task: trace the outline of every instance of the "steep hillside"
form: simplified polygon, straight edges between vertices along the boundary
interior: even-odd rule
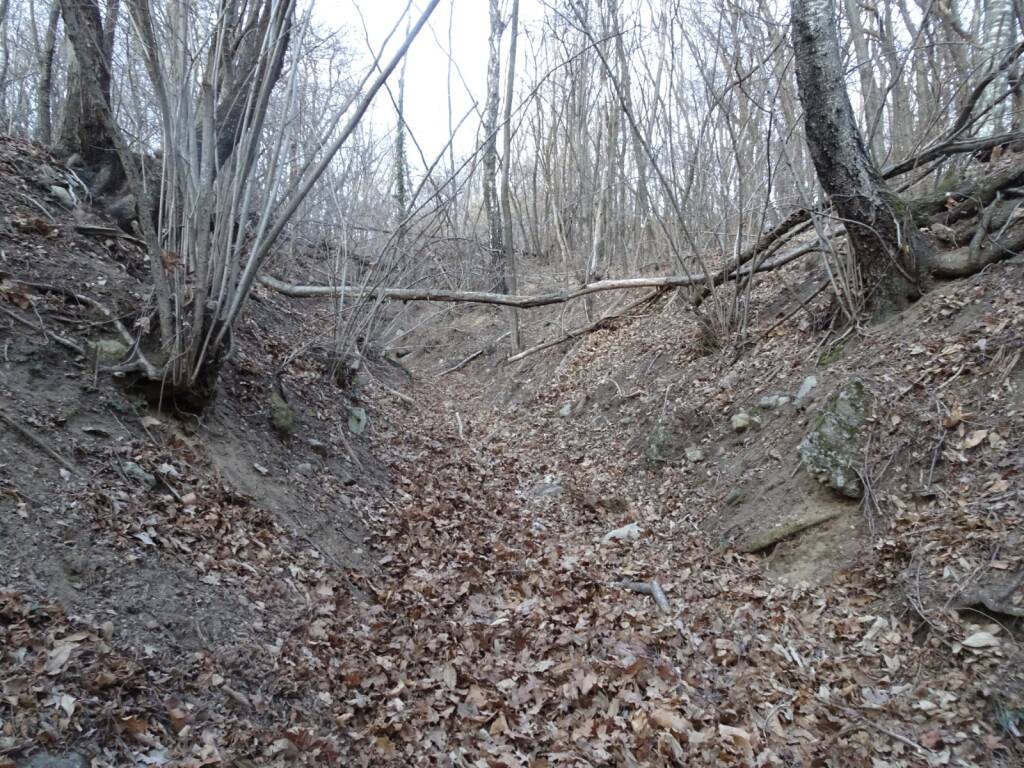
[[[502,313],[466,307],[411,333],[411,343],[443,354],[410,356],[413,381],[386,362],[365,360],[355,387],[340,389],[331,374],[329,308],[260,292],[247,311],[218,400],[202,417],[160,412],[107,370],[131,353],[116,325],[131,330],[148,268],[133,241],[51,198],[50,186],[75,183],[33,146],[0,142],[0,421],[0,766],[409,765],[505,766],[664,765],[1019,765],[1024,708],[1019,619],[1024,614],[1022,518],[1024,263],[1019,256],[967,280],[940,285],[909,310],[879,325],[828,331],[833,312],[815,265],[792,264],[757,284],[747,331],[714,347],[691,311],[673,294],[575,342],[502,366]],[[534,338],[555,318],[539,313],[526,322]]]

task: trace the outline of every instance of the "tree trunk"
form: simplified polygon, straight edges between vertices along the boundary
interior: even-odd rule
[[[500,15],[499,0],[490,0],[490,22],[489,55],[487,67],[487,90],[483,130],[483,200],[489,236],[488,247],[497,275],[496,292],[507,292],[508,288],[505,275],[502,251],[502,227],[498,203],[497,180],[497,140],[500,91],[500,43],[504,28]]]
[[[506,280],[507,289],[514,293],[518,291],[518,278],[513,239],[513,219],[511,201],[510,181],[512,161],[511,152],[511,141],[512,127],[511,123],[517,49],[519,0],[513,0],[508,70],[506,86],[504,112],[503,158],[501,188],[501,205],[503,230],[504,260],[502,275]],[[518,311],[513,307],[510,312],[512,345],[517,352],[522,350]]]
[[[36,94],[37,126],[37,140],[47,147],[53,142],[52,127],[52,113],[51,109],[53,84],[53,67],[58,25],[60,17],[60,0],[54,0],[50,10],[41,54],[40,75]]]
[[[928,243],[914,224],[904,203],[890,191],[869,158],[860,132],[857,127],[846,87],[838,37],[834,0],[792,0],[792,32],[799,94],[803,106],[806,138],[819,181],[846,227],[850,244],[861,274],[860,297],[866,310],[876,316],[905,306],[920,295],[919,276],[927,260]]]
[[[96,171],[97,184],[92,192],[99,194],[118,186],[123,179],[123,170],[104,116],[104,110],[110,109],[111,79],[110,68],[112,47],[105,32],[97,0],[60,0],[66,28],[70,39],[74,33],[82,37],[69,49],[68,84],[63,117],[56,142],[58,151],[68,156],[77,154],[88,169]],[[89,87],[78,56],[74,53],[74,45],[88,46],[95,54],[90,58],[98,64],[99,95]],[[68,15],[76,10],[82,26],[76,30]],[[101,96],[106,103],[97,102],[95,96]],[[107,26],[113,27],[112,19]]]

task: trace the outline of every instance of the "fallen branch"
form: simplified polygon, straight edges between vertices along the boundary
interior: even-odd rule
[[[654,600],[659,610],[664,611],[670,610],[670,604],[665,593],[656,579],[649,582],[623,581],[617,583],[616,586],[625,590],[637,593],[651,596]]]
[[[444,370],[437,374],[437,378],[456,372],[464,367],[473,360],[483,354],[484,350],[480,349],[453,366]]]
[[[705,277],[685,276],[643,277],[600,281],[580,286],[570,291],[533,295],[522,295],[436,289],[375,288],[355,286],[301,285],[284,282],[265,275],[260,278],[261,283],[291,298],[329,298],[343,296],[359,299],[384,299],[402,301],[426,301],[488,304],[525,309],[564,303],[580,297],[602,292],[650,287],[663,289],[694,286],[706,282]]]
[[[622,318],[627,314],[641,306],[656,299],[664,293],[666,289],[658,289],[630,304],[624,309],[614,314],[608,314],[584,326],[565,332],[563,335],[531,347],[507,358],[506,363],[516,362],[531,355],[574,339],[600,329],[614,321]]]
[[[0,420],[7,424],[25,440],[51,458],[69,472],[75,475],[79,474],[77,467],[59,454],[42,440],[25,427],[16,421],[1,409],[0,411]]]
[[[44,327],[38,328],[31,322],[4,307],[0,306],[0,311],[19,323],[33,330],[39,330],[48,338],[53,340],[84,357],[85,353],[84,349],[75,342],[50,331]]]
[[[933,160],[953,155],[977,152],[1024,140],[1024,131],[1015,131],[982,138],[975,138],[956,141],[946,141],[935,145],[897,164],[884,169],[882,173],[884,178],[888,179],[898,176],[915,169]]]
[[[134,236],[118,228],[102,226],[82,224],[77,224],[74,229],[79,233],[90,236],[116,238],[126,240],[145,249],[146,245],[145,242]]]
[[[152,381],[160,379],[160,373],[149,361],[142,352],[139,346],[139,340],[132,335],[115,314],[102,303],[97,300],[62,287],[50,284],[25,282],[24,285],[45,293],[52,293],[63,296],[83,305],[90,306],[104,316],[109,323],[114,327],[132,352],[132,357],[126,365],[111,370],[123,372],[129,370],[139,370]]]

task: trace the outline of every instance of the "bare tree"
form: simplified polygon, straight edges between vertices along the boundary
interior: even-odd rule
[[[804,112],[805,133],[820,183],[846,227],[848,238],[863,279],[861,294],[866,308],[876,314],[900,308],[919,295],[921,271],[927,254],[927,244],[902,201],[890,191],[869,158],[860,132],[856,124],[845,83],[833,0],[792,0],[792,30],[797,79]]]
[[[487,223],[489,252],[497,274],[497,291],[505,293],[508,289],[505,273],[502,249],[502,226],[497,187],[497,172],[498,154],[497,145],[500,96],[500,56],[501,40],[505,26],[500,14],[500,0],[489,0],[489,15],[490,25],[486,88],[486,100],[483,127],[482,178],[484,211]]]
[[[513,0],[511,22],[508,68],[505,93],[503,131],[503,159],[501,185],[502,237],[504,266],[501,272],[506,282],[506,289],[515,294],[518,289],[518,276],[514,245],[511,185],[512,157],[511,146],[513,129],[512,118],[519,21],[519,0]],[[516,308],[510,309],[512,345],[516,351],[520,351],[522,347],[520,335],[519,318]]]

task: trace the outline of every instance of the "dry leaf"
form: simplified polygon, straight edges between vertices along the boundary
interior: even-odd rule
[[[980,429],[971,432],[965,439],[963,446],[966,449],[970,449],[979,445],[989,434],[988,430]]]
[[[998,647],[1001,641],[991,633],[983,631],[979,631],[966,638],[962,643],[962,645],[969,648],[978,649],[992,647]]]
[[[667,709],[660,708],[655,710],[651,713],[650,718],[655,724],[662,728],[680,733],[687,733],[692,730],[691,724],[684,718],[675,711]]]

